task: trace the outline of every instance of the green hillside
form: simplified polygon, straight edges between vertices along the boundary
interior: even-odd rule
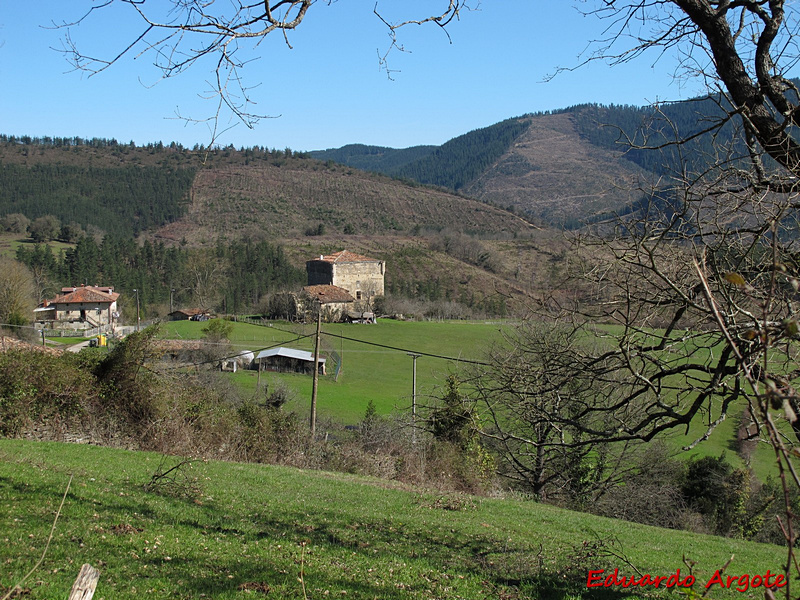
[[[389,174],[394,174],[408,164],[421,159],[436,150],[437,146],[415,146],[403,149],[396,149],[379,146],[372,146],[360,144],[350,144],[340,148],[320,151],[313,151],[309,154],[314,158],[324,161],[329,160],[363,170]]]
[[[496,160],[506,152],[517,137],[526,130],[529,123],[528,118],[512,118],[487,127],[475,130],[452,139],[441,146],[418,146],[400,150],[375,146],[355,144],[336,149],[312,152],[312,156],[321,160],[331,160],[357,168],[379,172],[389,175],[413,180],[420,183],[443,187],[456,191],[460,190],[477,177]]]
[[[341,597],[360,599],[597,599],[643,597],[674,597],[674,589],[586,588],[590,571],[619,572],[620,577],[641,574],[666,577],[680,569],[682,579],[689,575],[688,560],[692,563],[698,594],[718,569],[734,557],[726,572],[731,575],[776,573],[786,557],[781,547],[660,529],[572,512],[532,502],[478,498],[410,489],[389,482],[346,475],[258,465],[196,461],[178,471],[174,484],[161,480],[144,489],[154,476],[177,464],[177,458],[86,445],[0,440],[0,528],[5,542],[0,546],[0,594],[16,583],[38,562],[68,483],[73,477],[41,567],[23,584],[21,597],[35,599],[64,599],[82,563],[90,563],[101,571],[96,598],[308,598]],[[762,587],[740,592],[713,587],[711,598],[762,598]]]
[[[73,222],[85,227],[90,225],[113,235],[131,235],[175,221],[184,214],[189,200],[189,191],[195,176],[195,169],[160,167],[126,166],[117,168],[61,165],[56,164],[27,166],[3,163],[0,159],[0,215],[19,212],[32,220],[45,215],[53,215],[64,223]]]

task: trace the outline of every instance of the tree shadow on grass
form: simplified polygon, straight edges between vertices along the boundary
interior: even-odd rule
[[[336,510],[312,513],[282,512],[279,517],[257,513],[250,516],[247,528],[218,521],[216,512],[209,509],[207,521],[184,520],[180,525],[199,529],[207,536],[231,536],[248,543],[273,540],[288,549],[282,566],[260,564],[257,557],[219,562],[215,573],[202,577],[193,577],[192,593],[218,594],[253,581],[282,582],[290,588],[295,585],[300,566],[297,561],[303,547],[316,551],[339,565],[333,569],[317,566],[315,557],[306,566],[306,584],[317,590],[340,593],[346,589],[348,597],[400,599],[411,597],[447,598],[447,588],[458,588],[459,582],[466,579],[481,589],[478,597],[508,599],[536,598],[543,600],[561,600],[567,598],[609,600],[632,596],[631,592],[617,588],[586,588],[586,580],[589,569],[610,567],[580,563],[583,557],[577,555],[569,559],[546,555],[543,549],[509,544],[487,535],[480,536],[470,535],[439,525],[416,528],[400,528],[389,520],[345,524]],[[370,573],[386,571],[386,565],[406,565],[395,575],[382,572],[378,578]],[[359,575],[342,577],[343,570]],[[229,573],[233,578],[221,577],[218,573]]]

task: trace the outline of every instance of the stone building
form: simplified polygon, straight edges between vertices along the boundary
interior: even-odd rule
[[[357,302],[369,303],[373,297],[384,295],[385,262],[344,250],[330,255],[322,255],[306,263],[308,282],[308,286],[331,285],[347,290]]]
[[[36,323],[55,327],[75,329],[106,328],[113,326],[117,318],[117,301],[120,295],[114,292],[112,287],[83,286],[62,288],[61,294],[50,300],[46,300],[39,307],[34,310]]]
[[[354,298],[346,289],[333,285],[310,285],[303,288],[299,298],[298,311],[308,314],[313,314],[317,310],[321,311],[323,320],[327,322],[339,322],[353,306]]]

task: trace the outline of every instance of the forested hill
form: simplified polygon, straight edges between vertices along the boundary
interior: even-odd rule
[[[85,229],[96,228],[115,235],[131,235],[175,221],[184,214],[195,173],[195,169],[183,168],[131,166],[111,167],[84,167],[65,165],[41,164],[31,167],[0,163],[0,214],[20,213],[32,220],[48,215],[54,216],[63,223],[74,223]]]
[[[187,149],[175,144],[139,147],[110,140],[12,138],[0,135],[0,217],[19,214],[32,221],[47,214],[74,228],[128,236],[154,230],[161,239],[205,245],[219,236],[262,235],[266,233],[274,237],[316,235],[335,232],[380,235],[402,231],[451,229],[463,232],[510,236],[529,230],[530,224],[517,216],[482,202],[416,184],[312,159],[307,153],[263,148],[217,148],[207,152],[201,148]]]
[[[701,172],[723,140],[732,138],[729,124],[679,147],[666,144],[675,136],[691,136],[710,126],[719,111],[718,99],[702,99],[651,107],[583,105],[508,119],[457,137],[440,146],[417,146],[400,150],[355,144],[336,149],[308,153],[264,148],[184,148],[175,143],[140,146],[102,139],[58,138],[16,138],[0,135],[0,216],[19,213],[32,220],[50,213],[62,222],[124,235],[180,224],[185,217],[207,220],[216,235],[224,222],[239,230],[255,224],[253,207],[260,206],[274,216],[262,225],[277,235],[302,233],[314,227],[373,234],[419,227],[438,228],[454,226],[474,232],[516,231],[518,225],[499,215],[472,206],[456,210],[458,214],[481,215],[475,220],[453,219],[447,209],[462,201],[440,193],[448,189],[494,206],[510,209],[525,218],[573,228],[597,215],[626,210],[640,202],[648,181],[686,170]],[[256,194],[238,189],[241,182],[261,181],[267,187]],[[351,168],[390,175],[395,181],[374,179]],[[440,188],[439,192],[412,188],[420,183]],[[725,160],[744,154],[743,148],[733,148]],[[660,151],[646,150],[642,146],[666,146]],[[187,228],[176,227],[182,240]],[[650,135],[643,136],[643,126],[649,126]],[[336,168],[337,163],[349,166],[351,170]]]
[[[731,123],[713,129],[722,114],[719,98],[701,98],[647,107],[587,104],[548,112],[523,115],[455,138],[439,147],[420,146],[399,150],[374,146],[351,145],[338,149],[310,153],[316,157],[454,190],[556,225],[574,228],[595,214],[619,210],[640,200],[641,193],[630,191],[647,186],[644,182],[679,173],[703,172],[710,161],[718,159],[715,150],[733,137]],[[746,155],[743,148],[732,147],[725,160],[737,160]],[[681,146],[669,144],[680,137],[693,139]]]
[[[435,151],[439,147],[422,145],[403,149],[396,149],[379,146],[373,146],[361,144],[351,144],[340,148],[321,151],[314,151],[309,154],[318,160],[331,161],[363,170],[393,175],[407,165],[426,157]]]
[[[476,178],[507,151],[516,138],[527,129],[530,120],[526,118],[512,118],[488,127],[475,130],[455,138],[440,146],[416,146],[404,149],[396,149],[358,144],[348,145],[338,149],[310,152],[311,156],[320,160],[330,160],[364,170],[377,172],[396,177],[410,179],[420,183],[443,187],[456,191],[460,190]]]
[[[121,143],[113,139],[53,138],[37,138],[0,135],[0,215],[19,214],[31,221],[47,215],[54,217],[63,224],[86,231],[94,231],[126,236],[157,228],[180,219],[185,213],[191,199],[191,191],[197,171],[204,168],[220,168],[226,165],[261,165],[295,155],[291,150],[247,149],[220,148],[208,151],[200,147],[189,149],[174,143],[167,145],[160,143],[143,146]]]

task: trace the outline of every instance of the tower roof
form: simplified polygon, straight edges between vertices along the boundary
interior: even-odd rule
[[[317,260],[325,262],[335,263],[339,264],[343,263],[360,262],[379,262],[379,260],[364,255],[360,255],[347,250],[343,250],[329,255],[321,255]]]

